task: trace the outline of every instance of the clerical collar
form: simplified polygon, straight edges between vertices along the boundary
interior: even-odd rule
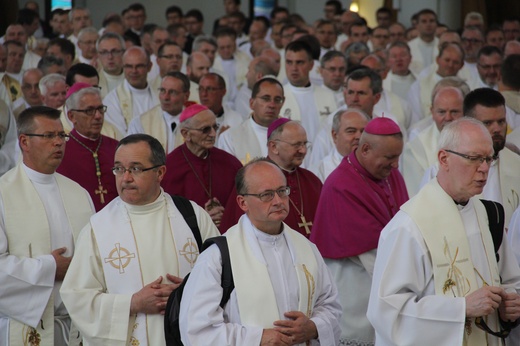
[[[101,136],[101,134],[98,138],[94,139],[90,138],[86,136],[85,136],[79,132],[75,129],[76,134],[80,137],[86,140],[88,140],[94,142],[98,141]]]
[[[129,213],[138,215],[147,214],[158,210],[165,206],[165,198],[164,192],[162,188],[160,188],[160,193],[156,199],[152,202],[148,204],[142,205],[133,205],[128,203],[121,200],[121,201],[126,208]]]
[[[458,201],[453,200],[456,205],[459,206],[465,207],[468,204],[469,200],[465,201],[458,202]]]
[[[221,118],[219,117],[223,116],[224,112],[224,108],[222,108],[220,112],[216,113],[215,114],[217,118]]]
[[[289,83],[289,86],[295,91],[307,91],[311,88],[311,84],[309,80],[308,84],[302,87],[298,87],[293,85]]]
[[[147,85],[142,89],[138,89],[134,87],[126,80],[125,81],[129,89],[132,93],[140,93],[142,94],[147,93],[149,88],[149,84],[147,82]]]
[[[281,229],[280,233],[276,234],[273,235],[260,230],[254,225],[253,224],[247,215],[245,215],[247,218],[255,236],[259,241],[265,242],[274,243],[284,238],[284,227],[282,222],[281,224]]]
[[[22,166],[25,172],[30,180],[40,184],[53,184],[55,181],[54,173],[51,174],[47,174],[39,172],[29,167],[23,162],[22,161]]]

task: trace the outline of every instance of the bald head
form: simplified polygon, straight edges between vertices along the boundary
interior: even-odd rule
[[[43,104],[43,102],[40,91],[39,84],[40,81],[43,76],[43,72],[37,68],[33,68],[25,71],[23,75],[22,82],[21,86],[24,99],[31,107],[35,106],[39,106]]]
[[[278,165],[282,168],[290,171],[293,170],[301,165],[307,153],[307,144],[308,144],[306,131],[299,122],[294,121],[290,121],[283,124],[273,131],[268,142],[268,156]]]
[[[125,78],[132,87],[139,89],[144,89],[147,85],[147,75],[151,68],[151,64],[150,59],[144,48],[138,46],[134,46],[127,49],[123,56],[123,67]]]
[[[511,41],[508,41],[505,46],[504,51],[504,58],[510,55],[516,54],[520,54],[520,42],[515,40]]]
[[[188,59],[187,64],[187,74],[190,80],[196,83],[199,83],[201,77],[208,73],[211,66],[211,62],[207,55],[200,52],[193,52]]]
[[[28,37],[26,32],[22,25],[18,24],[13,24],[8,26],[6,30],[5,37],[5,41],[9,41],[11,40],[19,42],[24,46],[27,42]]]

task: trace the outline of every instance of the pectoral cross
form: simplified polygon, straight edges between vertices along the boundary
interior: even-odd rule
[[[311,226],[313,225],[312,221],[307,222],[305,217],[302,213],[302,215],[300,215],[300,220],[301,218],[302,223],[298,223],[298,226],[301,227],[305,228],[306,234],[310,234],[311,232],[309,226]]]
[[[100,196],[100,201],[103,205],[105,203],[104,194],[107,194],[107,190],[105,188],[104,190],[101,184],[100,184],[98,188],[98,190],[95,190],[95,194],[99,194]]]

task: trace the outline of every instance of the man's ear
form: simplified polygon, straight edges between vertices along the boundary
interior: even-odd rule
[[[237,195],[236,200],[239,207],[242,211],[247,212],[249,208],[248,207],[247,203],[244,196],[240,195]]]

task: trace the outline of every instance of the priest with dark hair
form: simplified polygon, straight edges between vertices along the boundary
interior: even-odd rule
[[[357,149],[343,159],[338,168],[331,173],[323,186],[310,239],[316,244],[333,275],[340,291],[346,293],[339,296],[343,310],[343,317],[340,324],[342,330],[341,343],[348,345],[368,345],[374,343],[375,332],[366,316],[375,259],[380,232],[398,211],[400,206],[409,199],[404,181],[398,170],[398,160],[403,148],[403,137],[398,125],[389,118],[375,118],[368,123],[361,137]]]
[[[218,127],[215,114],[205,106],[194,104],[184,109],[180,116],[181,134],[185,140],[184,144],[178,147],[167,156],[166,165],[167,171],[161,185],[167,193],[183,196],[195,202],[207,211],[217,227],[220,225],[224,209],[234,185],[235,175],[243,165],[234,156],[214,146]]]

